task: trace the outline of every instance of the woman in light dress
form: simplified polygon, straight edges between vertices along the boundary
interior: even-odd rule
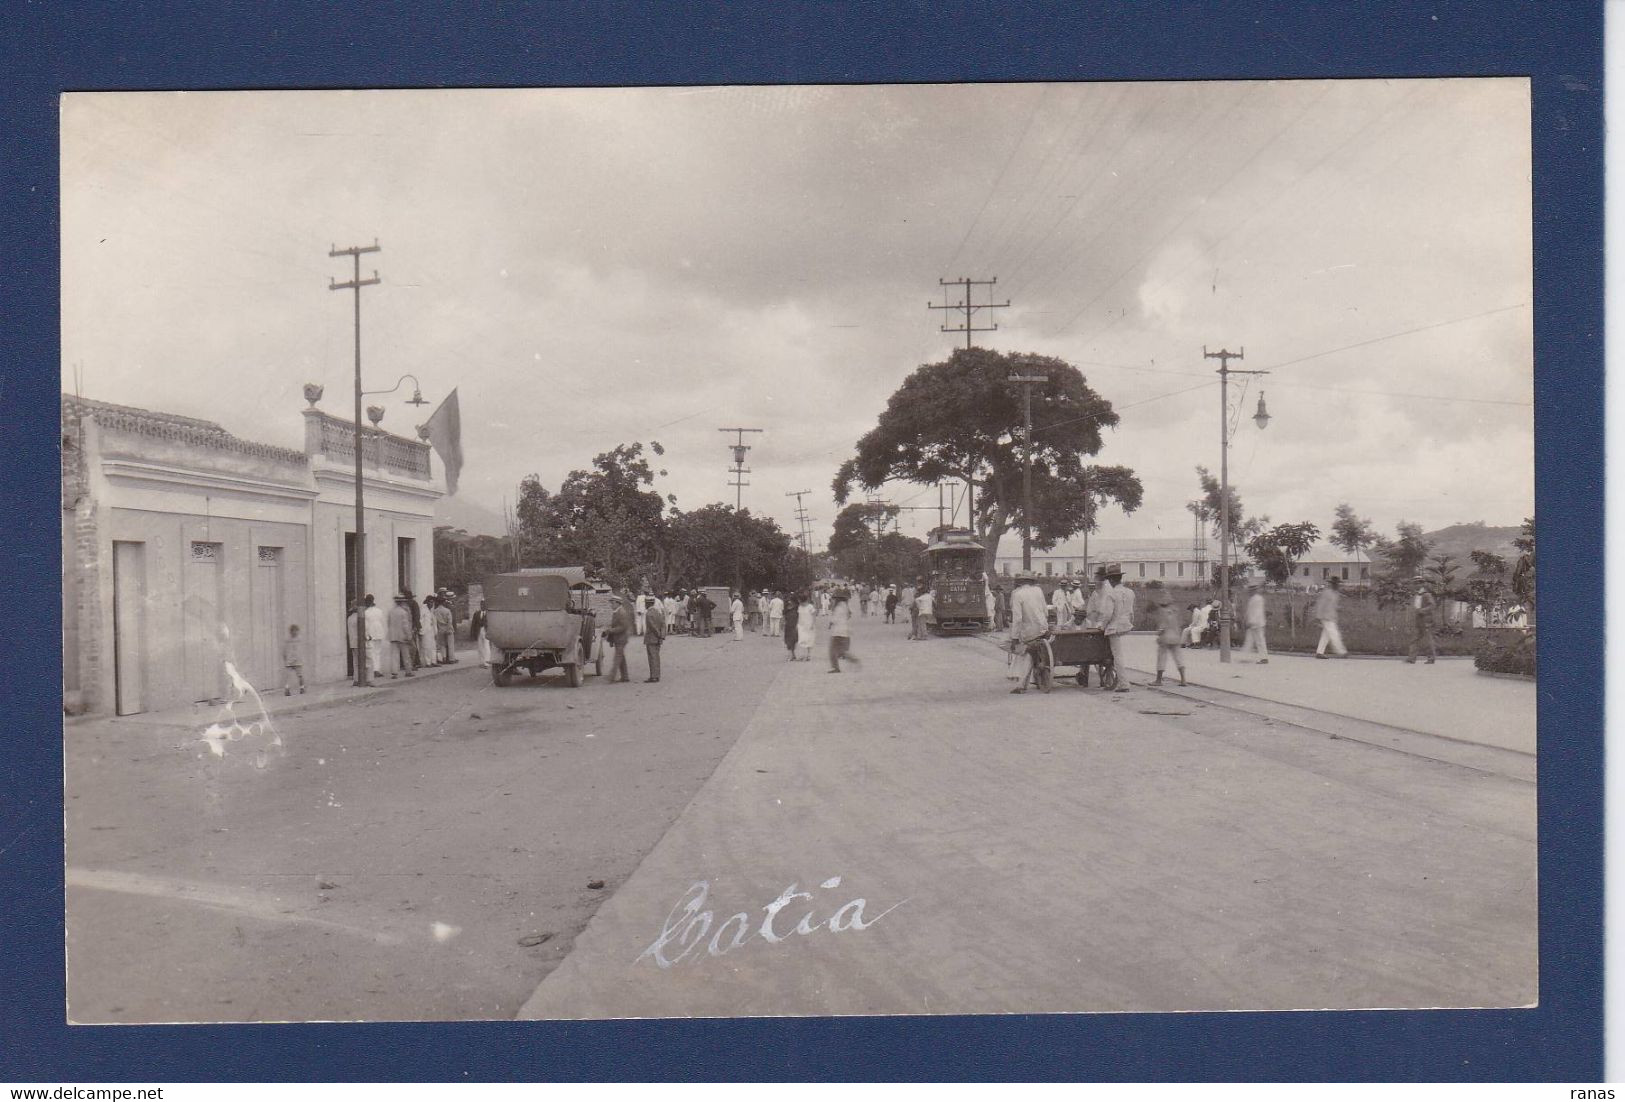
[[[804,594],[795,614],[797,623],[797,660],[809,661],[815,641],[815,626],[816,614],[811,598]]]

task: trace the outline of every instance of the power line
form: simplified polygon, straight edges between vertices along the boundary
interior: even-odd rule
[[[1489,310],[1467,316],[1434,323],[1358,342],[1337,348],[1316,353],[1271,365],[1275,368],[1293,365],[1315,359],[1372,345],[1380,342],[1478,319],[1526,307],[1528,303],[1518,303]],[[1528,404],[1485,399],[1481,400],[1501,404]]]
[[[1195,207],[1141,253],[1098,292],[1088,300],[1064,323],[1053,333],[1058,334],[1067,330],[1096,302],[1108,291],[1134,270],[1159,247],[1184,227],[1186,223],[1204,208],[1209,200],[1223,190],[1308,114],[1311,109],[1327,96],[1335,85],[1330,82],[1316,99],[1304,105],[1302,109],[1250,154],[1219,184],[1210,190]]]
[[[947,265],[951,269],[958,261],[961,253],[980,222],[993,196],[998,190],[1015,158],[1016,153],[1025,142],[1032,129],[1043,101],[1047,98],[1052,86],[1046,84],[1041,86],[1040,94],[1035,98],[1033,106],[1021,135],[1011,147],[1003,165]]]

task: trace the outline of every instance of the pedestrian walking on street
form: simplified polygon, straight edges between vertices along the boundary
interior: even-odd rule
[[[733,593],[730,608],[730,615],[735,641],[742,641],[744,628],[745,606],[740,594]]]
[[[643,636],[649,674],[645,683],[658,683],[661,678],[661,648],[666,634],[664,613],[659,603],[654,603],[646,610]]]
[[[1313,612],[1314,618],[1321,623],[1321,632],[1315,654],[1316,659],[1325,659],[1328,645],[1336,656],[1347,657],[1348,652],[1342,640],[1337,620],[1340,595],[1340,578],[1329,578],[1326,586],[1317,597]]]
[[[1243,653],[1258,653],[1257,664],[1267,664],[1269,660],[1265,634],[1266,616],[1265,602],[1258,579],[1252,579],[1247,584],[1248,597],[1244,617],[1245,633],[1243,645]]]
[[[850,652],[851,614],[848,591],[840,589],[835,592],[829,614],[828,629],[830,633],[829,656],[831,667],[829,673],[842,673],[840,662],[844,659],[855,664],[859,663],[858,658]]]
[[[458,660],[455,655],[454,638],[454,619],[451,603],[449,597],[437,601],[434,612],[437,647],[437,656],[439,664],[455,664]]]
[[[796,657],[802,661],[811,661],[811,653],[816,641],[816,611],[810,594],[802,593],[796,612],[796,645],[799,652]]]
[[[790,661],[796,661],[799,636],[799,606],[804,599],[804,595],[796,594],[790,596],[788,601],[782,602],[786,607],[784,616],[783,637]]]
[[[1122,566],[1114,562],[1106,566],[1106,580],[1109,586],[1104,604],[1108,616],[1103,626],[1108,640],[1117,677],[1116,692],[1128,692],[1126,641],[1127,635],[1133,628],[1135,592],[1122,582]]]
[[[884,623],[896,623],[896,609],[899,601],[899,597],[895,585],[889,586],[884,599]]]
[[[626,644],[632,632],[633,624],[629,597],[619,593],[610,595],[613,609],[609,627],[606,636],[613,648],[613,655],[609,683],[626,683],[630,680],[626,657]]]
[[[714,633],[712,614],[717,604],[701,590],[695,598],[699,611],[699,629],[701,634],[709,639]]]
[[[1187,686],[1186,672],[1180,652],[1184,635],[1184,621],[1178,609],[1173,605],[1170,594],[1158,581],[1152,581],[1147,587],[1150,591],[1150,600],[1155,613],[1158,631],[1155,684],[1162,685],[1167,663],[1171,657],[1179,673],[1179,685]]]
[[[639,636],[644,634],[647,616],[647,599],[645,593],[640,592],[634,599],[633,609],[634,617],[633,634]]]
[[[984,572],[981,577],[984,588],[985,606],[989,629],[997,627],[997,597],[992,577]]]
[[[291,696],[293,687],[296,681],[300,694],[304,694],[306,690],[303,668],[303,643],[300,637],[300,625],[289,625],[288,634],[283,643],[282,654],[284,670],[283,684],[285,696]]]
[[[1030,646],[1049,631],[1048,606],[1034,574],[1026,569],[1015,574],[1015,587],[1009,598],[1010,622],[1008,646],[1013,656],[1027,660],[1018,687],[1010,691],[1014,694],[1025,693],[1036,669]]]
[[[1434,621],[1436,601],[1428,586],[1426,576],[1418,573],[1414,579],[1414,591],[1412,602],[1414,629],[1406,663],[1415,664],[1419,648],[1425,645],[1428,656],[1425,663],[1434,665],[1437,655],[1434,634]]]
[[[995,589],[995,614],[994,627],[1000,630],[1007,630],[1012,625],[1012,616],[1011,603],[1013,592],[1008,586],[998,585]]]
[[[396,669],[392,669],[390,675],[392,679],[398,678],[401,669],[407,677],[415,676],[412,663],[413,635],[409,605],[413,602],[403,594],[396,596],[395,603],[388,614],[388,626],[389,638],[394,654]]]
[[[381,677],[383,673],[383,651],[389,635],[388,621],[383,610],[376,605],[373,595],[367,594],[363,600],[363,628],[365,636],[367,658],[374,676]]]
[[[785,598],[775,591],[770,598],[768,614],[769,618],[769,634],[776,637],[782,635],[784,631]]]

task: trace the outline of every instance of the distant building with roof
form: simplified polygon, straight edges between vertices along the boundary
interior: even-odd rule
[[[1091,536],[1086,545],[1082,539],[1065,540],[1048,550],[1032,550],[1032,570],[1042,576],[1089,575],[1110,561],[1122,564],[1125,581],[1136,584],[1156,580],[1167,586],[1200,586],[1208,584],[1220,554],[1217,541],[1200,542],[1191,538],[1120,538]],[[1296,588],[1318,587],[1333,575],[1352,585],[1370,584],[1372,567],[1370,557],[1362,552],[1351,555],[1327,543],[1318,543],[1295,566],[1290,585]],[[1019,533],[1005,535],[995,561],[997,572],[1008,575],[1023,568]]]
[[[305,410],[305,448],[297,450],[240,439],[215,422],[64,395],[61,400],[64,706],[73,711],[130,714],[222,698],[227,690],[227,662],[261,692],[281,686],[281,645],[290,624],[300,624],[307,681],[338,680],[350,671],[345,632],[347,609],[355,599],[354,423],[312,407]],[[429,444],[369,428],[363,438],[368,589],[386,609],[396,591],[407,587],[420,597],[433,588],[433,510],[444,489],[431,470]]]

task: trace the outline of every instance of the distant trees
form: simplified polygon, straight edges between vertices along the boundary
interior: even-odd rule
[[[591,469],[570,471],[557,491],[549,491],[533,473],[521,482],[517,508],[518,540],[523,566],[581,566],[614,587],[640,587],[646,583],[656,589],[740,582],[748,587],[787,586],[786,571],[798,578],[808,573],[805,555],[793,556],[790,537],[772,520],[716,503],[683,513],[672,496],[663,497],[652,488],[655,478],[667,472],[651,468],[642,443],[623,444],[594,458]],[[648,449],[657,456],[664,452],[656,441]]]
[[[1318,526],[1308,522],[1280,524],[1251,536],[1246,545],[1247,553],[1273,584],[1283,584],[1291,577],[1295,562],[1309,551],[1320,536]]]
[[[644,575],[664,575],[664,499],[650,488],[656,475],[643,455],[642,443],[623,444],[594,458],[591,470],[571,470],[558,490],[550,493],[533,473],[521,482],[517,513],[522,557],[526,566],[583,565],[614,586],[636,585]],[[658,442],[651,449],[660,455]]]
[[[514,564],[511,541],[494,535],[472,535],[465,530],[446,526],[436,526],[433,530],[434,558],[434,577],[438,585],[462,592],[471,584],[479,584],[486,575],[511,569]]]
[[[1424,538],[1420,524],[1400,520],[1396,528],[1397,536],[1393,541],[1378,536],[1373,545],[1374,554],[1385,564],[1374,579],[1373,590],[1381,607],[1405,603],[1409,598],[1415,576],[1422,572],[1432,545]]]
[[[829,545],[834,573],[848,580],[868,582],[903,582],[919,574],[921,557],[927,545],[921,540],[892,531],[883,531],[886,522],[894,520],[901,510],[885,503],[850,503],[837,515]]]
[[[773,519],[753,516],[748,509],[736,512],[732,506],[712,504],[683,513],[673,508],[665,530],[666,569],[650,582],[661,589],[721,584],[740,584],[748,589],[790,587],[806,573],[805,555],[793,546],[790,538]]]
[[[1334,520],[1329,536],[1330,542],[1354,558],[1374,545],[1379,539],[1369,518],[1359,518],[1350,504],[1342,503],[1336,507]]]
[[[991,573],[1001,537],[1024,524],[1023,470],[1026,447],[1021,389],[1009,381],[1010,374],[1045,375],[1047,382],[1032,384],[1033,462],[1031,524],[1035,545],[1046,548],[1078,532],[1092,530],[1099,505],[1113,502],[1130,513],[1142,503],[1142,486],[1129,468],[1088,466],[1083,461],[1103,447],[1102,431],[1119,423],[1111,404],[1088,386],[1079,370],[1055,357],[972,348],[955,350],[947,360],[922,366],[909,375],[893,395],[875,427],[858,441],[855,456],[842,464],[832,483],[837,501],[844,504],[855,486],[874,491],[892,480],[928,484],[955,478],[970,483],[976,495],[973,525],[986,550],[985,567]]]

